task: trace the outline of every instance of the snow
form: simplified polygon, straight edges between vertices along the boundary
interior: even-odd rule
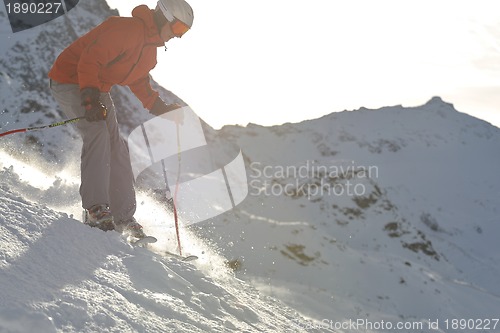
[[[132,247],[116,232],[105,232],[87,227],[72,217],[25,198],[25,192],[28,186],[14,170],[22,167],[23,163],[10,159],[2,160],[0,195],[0,308],[0,331],[4,332],[170,332],[277,331],[289,330],[297,314],[276,300],[259,294],[256,289],[238,279],[225,267],[223,259],[209,249],[197,253],[201,258],[196,264],[180,262],[161,255],[161,243],[150,249]],[[186,251],[199,250],[188,245]]]
[[[196,262],[183,263],[164,255],[165,250],[177,252],[172,216],[163,206],[143,192],[139,192],[137,217],[148,232],[160,240],[147,248],[133,248],[119,234],[88,228],[79,222],[78,173],[77,163],[69,164],[54,176],[50,163],[27,154],[13,154],[1,148],[0,157],[0,331],[29,332],[35,327],[39,332],[143,332],[256,332],[260,331],[293,332],[397,332],[396,325],[413,326],[406,331],[448,331],[445,323],[455,319],[496,320],[500,306],[499,212],[500,180],[498,176],[500,130],[486,123],[460,113],[440,99],[433,99],[419,108],[388,107],[377,110],[364,109],[327,116],[317,120],[272,127],[226,127],[218,131],[205,130],[208,142],[221,147],[221,154],[232,156],[241,149],[245,157],[249,183],[249,195],[236,209],[208,221],[191,225],[182,220],[181,239],[183,252],[200,256]]]
[[[252,125],[242,128],[224,127],[215,139],[220,143],[231,138],[242,149],[250,166],[249,177],[251,195],[231,217],[213,223],[213,231],[202,232],[218,240],[215,236],[224,233],[217,242],[225,256],[241,260],[241,268],[237,276],[253,283],[263,292],[276,297],[317,321],[327,318],[339,321],[360,318],[378,320],[427,322],[457,318],[496,318],[500,302],[497,282],[500,272],[498,243],[495,239],[500,231],[498,216],[500,180],[497,174],[500,163],[500,131],[491,125],[458,112],[452,106],[434,97],[426,104],[418,108],[389,107],[376,110],[365,109],[329,115],[321,119],[272,127]],[[369,177],[348,174],[349,167],[372,171]],[[334,192],[336,188],[347,190],[349,182],[352,189],[363,189],[363,195]],[[302,191],[276,195],[288,186]],[[334,177],[327,172],[344,169]],[[308,172],[299,173],[304,166]]]

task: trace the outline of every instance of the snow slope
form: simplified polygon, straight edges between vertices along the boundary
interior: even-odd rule
[[[116,233],[88,228],[72,217],[26,198],[36,196],[41,189],[23,181],[38,179],[38,186],[45,185],[54,191],[64,189],[60,179],[50,183],[54,178],[2,154],[0,177],[2,181],[0,187],[0,286],[0,332],[199,332],[302,331],[292,325],[299,315],[273,298],[263,296],[248,284],[236,278],[224,265],[224,260],[199,241],[197,246],[192,240],[186,250],[199,251],[200,259],[194,265],[163,257],[159,246],[151,249],[133,248]],[[153,223],[151,214],[149,212],[149,224]]]
[[[320,119],[272,127],[252,125],[241,127],[228,126],[218,131],[205,128],[209,144],[220,148],[218,154],[232,156],[241,148],[245,156],[249,183],[249,195],[237,209],[205,222],[182,229],[183,251],[200,255],[200,260],[192,265],[161,257],[164,250],[177,251],[169,214],[143,193],[139,197],[138,218],[149,232],[159,236],[159,243],[149,250],[131,247],[115,233],[106,233],[83,226],[71,216],[79,216],[77,162],[54,175],[52,164],[27,153],[0,151],[1,183],[0,187],[1,267],[0,327],[7,331],[29,332],[31,325],[47,331],[122,331],[143,332],[221,331],[396,332],[448,332],[454,320],[472,319],[474,324],[490,328],[460,331],[498,331],[500,260],[499,232],[500,181],[497,172],[500,161],[500,130],[484,122],[460,113],[439,98],[433,98],[425,105],[415,108],[392,107],[331,114]],[[236,272],[227,272],[226,260]]]

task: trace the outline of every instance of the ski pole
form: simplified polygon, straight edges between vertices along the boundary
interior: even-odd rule
[[[174,217],[176,232],[177,239],[179,251],[179,255],[183,256],[182,255],[182,251],[180,239],[179,224],[178,216],[177,211],[177,199],[180,179],[181,157],[181,149],[180,142],[179,125],[176,121],[177,146],[178,150],[177,152],[178,158],[178,164],[177,177],[173,199],[174,203],[173,207]]]
[[[76,117],[78,118],[74,118],[55,123],[47,125],[41,126],[24,128],[20,129],[13,130],[2,133],[0,133],[0,137],[1,137],[16,133],[21,133],[25,132],[50,128],[76,122],[82,119],[85,119],[85,117]]]

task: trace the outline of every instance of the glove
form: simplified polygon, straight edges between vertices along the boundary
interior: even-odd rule
[[[180,105],[176,103],[172,104],[166,104],[159,96],[155,101],[152,108],[151,107],[150,113],[156,116],[158,116],[166,113],[172,111],[181,107]]]
[[[166,104],[159,96],[155,101],[152,108],[150,109],[150,113],[156,116],[159,116],[164,114],[181,108],[182,106],[176,103],[170,104]],[[180,112],[176,112],[172,115],[175,117],[169,117],[170,119],[178,124],[182,124],[184,116],[182,111],[178,111]]]
[[[107,114],[107,110],[104,104],[100,100],[100,91],[96,88],[92,87],[88,87],[81,90],[81,104],[85,109],[85,116],[86,120],[90,122],[103,120],[106,119]]]

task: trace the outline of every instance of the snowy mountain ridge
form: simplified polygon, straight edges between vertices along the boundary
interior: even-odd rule
[[[500,130],[492,125],[459,112],[439,98],[433,98],[423,106],[412,108],[397,106],[373,110],[363,109],[351,112],[333,113],[320,119],[268,128],[254,125],[244,128],[224,127],[214,140],[221,143],[226,140],[233,141],[245,154],[249,175],[250,195],[233,216],[214,223],[214,234],[227,233],[218,243],[225,255],[241,261],[239,274],[270,295],[277,295],[288,304],[298,307],[314,318],[383,318],[395,321],[402,319],[430,322],[437,319],[494,317],[499,304],[500,289],[495,281],[500,273],[498,245],[495,239],[499,231],[498,209],[500,197],[500,181],[498,177]],[[240,239],[234,240],[234,235],[240,233]],[[357,188],[360,193],[347,193]]]

